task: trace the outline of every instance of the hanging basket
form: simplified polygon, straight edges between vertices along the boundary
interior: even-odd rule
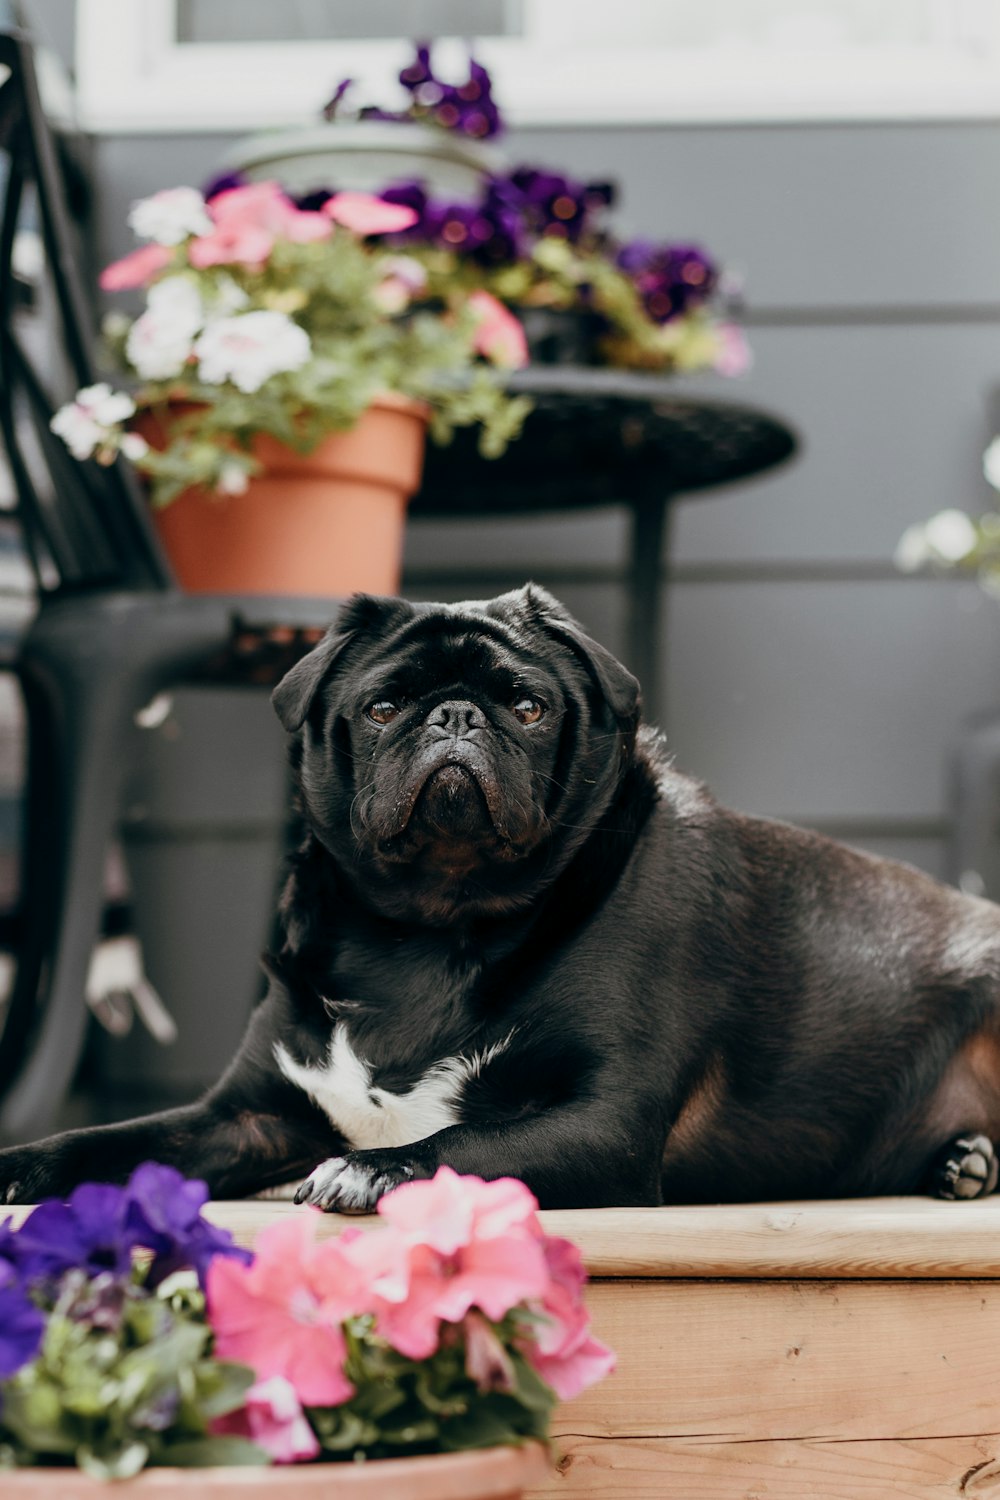
[[[477,200],[487,177],[505,171],[505,158],[492,146],[452,132],[410,121],[337,121],[325,124],[263,132],[239,141],[221,161],[222,170],[238,172],[253,181],[273,179],[294,195],[320,190],[358,190],[377,193],[396,183],[418,180],[432,196],[453,200]]]
[[[310,454],[301,454],[262,434],[252,450],[264,467],[242,495],[222,496],[191,488],[154,513],[155,525],[181,586],[189,592],[343,597],[352,592],[394,593],[399,591],[406,507],[420,484],[426,435],[426,414],[420,403],[387,394],[371,406],[351,430],[326,438]],[[151,419],[140,428],[150,441],[157,443],[157,426]]]
[[[543,1447],[533,1442],[522,1447],[505,1447],[359,1463],[323,1463],[266,1467],[149,1468],[133,1479],[109,1482],[69,1468],[28,1468],[5,1472],[2,1481],[3,1500],[134,1500],[258,1500],[373,1500],[507,1500],[519,1500],[527,1488],[541,1485],[550,1469]]]

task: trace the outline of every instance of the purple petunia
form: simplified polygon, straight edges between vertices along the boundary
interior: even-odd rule
[[[215,1227],[201,1216],[201,1210],[209,1196],[206,1184],[198,1179],[185,1179],[176,1169],[149,1161],[134,1170],[127,1187],[126,1228],[132,1243],[153,1251],[154,1257],[147,1279],[149,1285],[157,1285],[175,1270],[189,1266],[195,1269],[203,1286],[209,1262],[218,1254],[229,1255],[248,1263],[253,1259],[251,1253],[235,1245],[229,1232]]]
[[[131,1251],[136,1242],[128,1236],[125,1226],[125,1192],[121,1187],[88,1182],[76,1189],[67,1201],[47,1200],[39,1204],[25,1220],[12,1239],[13,1250],[21,1277],[28,1282],[44,1279],[56,1279],[68,1269],[83,1269],[89,1274],[108,1272],[127,1276],[131,1266]]]
[[[137,1168],[125,1187],[88,1182],[75,1190],[66,1202],[48,1199],[37,1206],[16,1231],[0,1225],[0,1288],[4,1286],[6,1266],[26,1285],[55,1281],[71,1270],[83,1271],[89,1276],[129,1277],[135,1248],[154,1252],[147,1280],[153,1286],[181,1267],[193,1266],[202,1282],[212,1257],[220,1253],[249,1259],[249,1253],[235,1246],[229,1232],[218,1229],[200,1216],[209,1195],[204,1182],[186,1179],[172,1167],[149,1162]]]
[[[0,1287],[0,1379],[4,1379],[14,1374],[37,1355],[41,1345],[45,1324],[42,1313],[29,1299],[26,1293],[17,1283],[12,1282]]]
[[[636,240],[620,248],[615,262],[633,281],[642,299],[646,312],[655,322],[663,323],[706,302],[718,286],[718,272],[714,263],[700,247],[695,245],[657,245],[645,240]]]

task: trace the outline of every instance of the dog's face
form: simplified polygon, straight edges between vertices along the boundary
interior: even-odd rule
[[[350,600],[325,640],[287,674],[274,693],[275,708],[287,730],[300,734],[295,764],[312,829],[371,903],[388,915],[440,925],[519,909],[560,872],[606,810],[628,761],[638,715],[638,685],[624,667],[586,635],[552,596],[531,585],[493,601],[431,606],[361,595]]]

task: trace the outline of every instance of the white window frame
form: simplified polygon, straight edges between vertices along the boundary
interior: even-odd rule
[[[1000,118],[1000,2],[990,0],[975,48],[958,39],[924,47],[796,49],[768,47],[719,47],[673,51],[658,46],[585,46],[575,41],[574,13],[583,0],[523,0],[524,37],[475,41],[475,55],[490,69],[504,114],[514,125],[582,125]],[[176,44],[176,0],[77,0],[77,75],[81,124],[96,133],[248,130],[311,123],[341,77],[354,77],[358,102],[393,103],[387,86],[412,54],[408,40],[383,42]],[[448,44],[437,44],[434,59],[446,60]]]

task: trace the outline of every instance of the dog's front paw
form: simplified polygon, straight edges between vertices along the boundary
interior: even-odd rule
[[[362,1151],[328,1159],[318,1165],[297,1190],[294,1202],[310,1203],[327,1212],[362,1214],[372,1212],[383,1195],[402,1183],[411,1180],[416,1174],[414,1166],[396,1157],[393,1151]]]
[[[59,1195],[61,1190],[50,1158],[46,1152],[31,1148],[14,1147],[0,1151],[0,1205],[37,1202],[40,1198]]]
[[[932,1170],[931,1189],[935,1196],[948,1199],[970,1199],[985,1196],[996,1189],[1000,1167],[992,1142],[984,1135],[964,1135],[951,1140],[939,1153]]]

